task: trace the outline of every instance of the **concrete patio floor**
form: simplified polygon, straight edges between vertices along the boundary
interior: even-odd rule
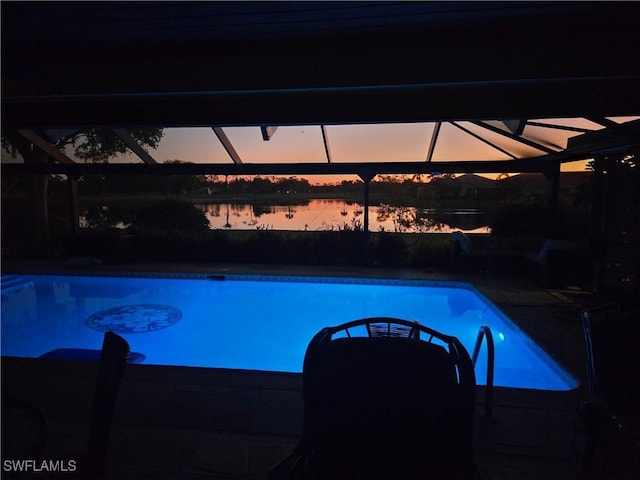
[[[275,463],[286,456],[294,446],[302,430],[301,374],[128,364],[118,399],[111,438],[108,479],[259,479]],[[397,270],[366,268],[317,268],[259,265],[191,265],[69,266],[41,263],[13,265],[4,262],[3,272],[79,270],[112,271],[282,274],[355,276],[466,281],[474,285],[581,382],[578,388],[565,392],[496,388],[494,394],[493,419],[484,419],[484,387],[479,387],[475,440],[476,463],[483,478],[495,480],[518,479],[563,479],[579,477],[585,435],[577,414],[578,403],[588,398],[584,369],[585,352],[579,313],[581,307],[599,303],[599,298],[581,289],[548,290],[526,280],[487,272],[474,275],[463,275],[423,270]],[[2,385],[10,384],[17,394],[38,404],[49,418],[49,435],[44,458],[59,459],[62,452],[82,451],[86,443],[96,364],[80,361],[2,358]]]

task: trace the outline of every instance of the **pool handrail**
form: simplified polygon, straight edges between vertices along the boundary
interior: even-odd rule
[[[487,349],[487,370],[486,379],[485,402],[485,417],[488,419],[492,419],[494,371],[494,366],[495,352],[493,336],[490,327],[484,323],[479,329],[474,348],[471,358],[474,366],[475,367],[483,339],[486,339]]]

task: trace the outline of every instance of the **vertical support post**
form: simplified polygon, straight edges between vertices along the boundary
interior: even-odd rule
[[[589,248],[592,261],[591,271],[592,277],[592,287],[595,292],[598,292],[600,288],[599,282],[600,274],[601,251],[603,239],[603,218],[606,181],[603,169],[603,161],[600,157],[595,157],[594,164],[593,197],[592,199],[590,229],[590,243]]]
[[[607,231],[609,226],[610,190],[615,167],[615,160],[603,157],[595,158],[595,196],[592,208],[593,222],[595,226],[595,231],[593,234],[593,257],[595,260],[593,284],[593,288],[595,292],[600,292],[604,281],[606,266],[605,268],[607,253]]]
[[[363,255],[362,262],[364,266],[368,265],[369,236],[369,214],[370,192],[370,183],[376,174],[365,171],[358,174],[359,177],[363,180],[364,184],[363,202],[364,206],[363,242],[362,255]]]
[[[551,224],[548,229],[547,235],[555,236],[556,231],[559,227],[559,218],[558,214],[559,198],[560,165],[559,163],[558,163],[545,172],[545,176],[551,181],[548,204],[551,216]]]
[[[557,220],[559,200],[559,193],[560,171],[560,164],[558,163],[555,167],[551,175],[550,207],[554,220]]]
[[[68,192],[69,210],[71,226],[71,233],[75,235],[79,232],[80,227],[79,222],[79,210],[78,195],[77,178],[72,175],[68,175],[67,178]]]

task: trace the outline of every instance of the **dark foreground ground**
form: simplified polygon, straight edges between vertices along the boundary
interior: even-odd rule
[[[275,463],[287,455],[296,443],[302,428],[301,376],[297,374],[219,369],[128,365],[119,395],[111,437],[108,479],[259,479]],[[356,276],[467,281],[473,284],[580,381],[580,386],[572,391],[560,392],[499,388],[494,391],[493,419],[484,418],[484,387],[478,387],[475,444],[476,461],[483,478],[495,480],[512,479],[558,479],[579,478],[584,445],[584,430],[578,418],[577,407],[588,396],[585,377],[585,351],[579,314],[582,307],[599,303],[602,299],[578,288],[546,289],[525,279],[495,274],[456,274],[423,270],[395,270],[363,268],[312,268],[253,265],[199,265],[156,264],[111,267],[113,271],[240,273]],[[49,435],[44,458],[59,459],[62,453],[82,450],[86,443],[96,364],[75,361],[6,358],[2,357],[2,385],[12,382],[15,392],[39,405],[49,418]],[[2,273],[70,269],[61,264],[4,262]],[[80,269],[109,270],[108,266],[72,266],[74,272]]]

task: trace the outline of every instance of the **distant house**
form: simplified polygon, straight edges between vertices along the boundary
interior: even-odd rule
[[[582,187],[586,185],[590,185],[593,180],[594,176],[594,171],[580,171],[576,172],[562,172],[560,176],[560,189],[569,189],[574,190]]]
[[[579,205],[591,204],[594,199],[593,197],[594,193],[593,188],[594,176],[594,172],[590,171],[584,171],[580,172],[563,172],[560,177],[559,192],[560,198],[567,200],[570,204]]]
[[[457,177],[449,176],[434,179],[428,184],[430,188],[436,188],[440,199],[451,199],[490,200],[495,198],[497,190],[497,181],[482,176],[473,174],[465,174]]]
[[[490,179],[485,177],[473,174],[465,174],[455,178],[454,183],[459,187],[458,196],[459,197],[470,199],[489,199],[493,197],[496,186],[496,181]]]
[[[551,179],[541,173],[522,173],[505,178],[497,181],[501,191],[511,200],[538,197],[544,197],[550,194],[552,186]],[[593,172],[587,171],[582,172],[563,172],[560,174],[559,187],[559,196],[573,199],[579,190],[583,190],[589,187],[593,178]]]
[[[505,200],[515,200],[536,198],[543,198],[550,192],[551,184],[550,180],[543,174],[539,173],[522,173],[502,179],[498,182]]]

